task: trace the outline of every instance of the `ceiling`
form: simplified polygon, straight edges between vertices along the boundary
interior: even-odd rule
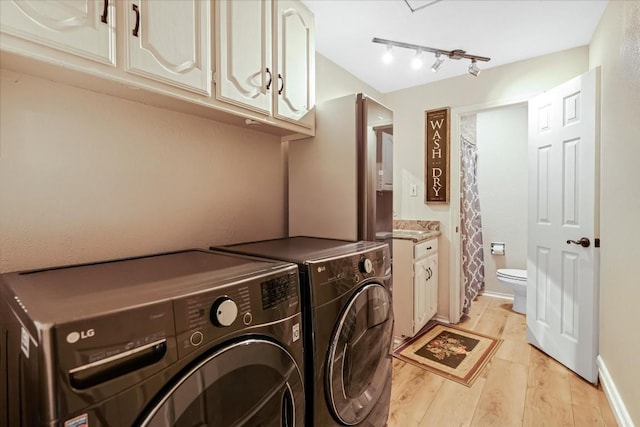
[[[370,41],[375,37],[445,50],[463,49],[469,54],[492,58],[489,62],[477,62],[481,70],[589,44],[594,31],[607,4],[606,0],[406,0],[301,0],[315,14],[316,28],[316,51],[348,71],[380,92],[385,93],[460,75],[481,79],[482,73],[477,77],[468,74],[469,59],[453,60],[447,58],[436,74],[430,70],[435,57],[432,53],[424,53],[424,66],[418,70],[413,69],[410,63],[416,52],[408,49],[393,48],[394,59],[391,64],[384,64],[381,58],[387,47]]]

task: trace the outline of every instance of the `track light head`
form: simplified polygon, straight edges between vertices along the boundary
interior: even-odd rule
[[[390,64],[392,61],[393,63],[392,45],[391,44],[387,44],[386,50],[382,57],[383,63],[388,64]]]
[[[417,51],[416,49],[416,54],[412,60],[411,64],[413,69],[420,69],[423,65],[422,52],[419,48]]]
[[[475,58],[472,58],[471,60],[471,64],[470,64],[468,69],[469,73],[475,76],[478,76],[480,72],[481,71],[477,65],[477,62]]]
[[[432,66],[431,69],[433,72],[437,72],[440,67],[444,61],[444,59],[441,55],[440,53],[436,53],[435,56],[435,61]]]

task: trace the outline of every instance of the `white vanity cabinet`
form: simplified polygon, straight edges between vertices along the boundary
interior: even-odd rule
[[[142,0],[127,0],[125,11],[125,31],[127,43],[126,51],[127,55],[126,71],[135,74],[198,93],[211,95],[211,61],[210,2],[201,0],[164,0],[160,1]]]
[[[415,243],[412,239],[394,239],[393,244],[393,303],[395,322],[394,336],[399,337],[413,337],[431,319],[437,314],[438,292],[438,242],[436,238]]]
[[[230,0],[216,1],[216,97],[222,100],[309,128],[314,127],[315,121],[312,111],[315,101],[315,60],[314,17],[301,2],[289,0],[234,1]]]
[[[102,63],[115,65],[115,7],[112,0],[79,0],[73,1],[53,0],[49,1],[29,0],[0,0],[0,32],[8,34],[71,54]]]

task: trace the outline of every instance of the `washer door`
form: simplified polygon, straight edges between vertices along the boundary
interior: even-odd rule
[[[363,421],[377,404],[386,384],[390,379],[392,362],[390,354],[393,324],[390,295],[386,288],[378,283],[371,283],[363,286],[351,297],[342,312],[331,340],[325,373],[327,396],[334,414],[339,421],[347,425],[354,425]]]
[[[185,374],[178,381],[149,413],[142,422],[141,426],[224,426],[276,426],[280,427],[303,426],[304,412],[304,391],[300,371],[291,355],[282,347],[270,341],[259,339],[248,339],[226,347],[208,356]]]

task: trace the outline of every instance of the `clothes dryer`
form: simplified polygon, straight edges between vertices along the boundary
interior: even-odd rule
[[[4,274],[0,276],[2,348],[2,388],[8,391],[1,402],[0,423],[4,426],[235,426],[304,426],[304,369],[298,275],[296,265],[204,250],[190,250],[101,263]]]
[[[391,265],[388,245],[374,242],[356,242],[306,237],[294,237],[226,246],[217,249],[293,262],[299,267],[303,300],[303,327],[305,342],[307,405],[307,425],[321,427],[350,425],[380,427],[386,425],[389,412],[392,365],[391,359],[393,320],[390,286],[391,280]]]

